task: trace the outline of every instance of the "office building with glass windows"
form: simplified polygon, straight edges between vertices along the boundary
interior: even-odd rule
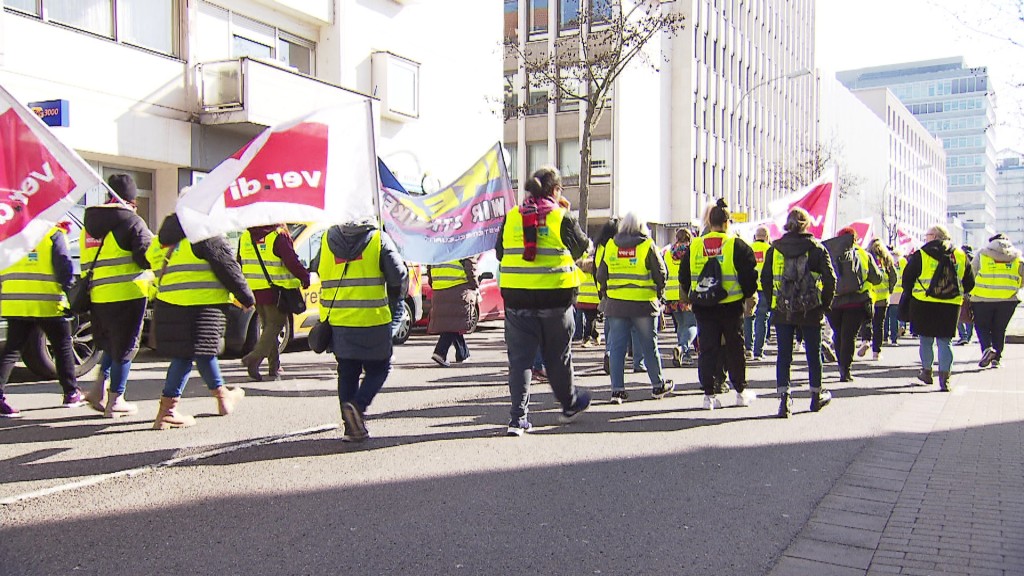
[[[179,190],[199,178],[268,127],[351,98],[354,93],[376,97],[377,151],[404,184],[415,190],[429,171],[435,183],[455,180],[501,138],[500,34],[496,26],[463,26],[457,34],[428,34],[423,31],[444,30],[454,21],[495,22],[501,5],[478,0],[456,0],[442,5],[382,0],[4,0],[0,18],[0,84],[24,103],[64,99],[69,113],[67,125],[52,131],[103,174],[132,172],[140,188],[139,213],[152,228],[174,209]]]
[[[996,230],[1009,238],[1017,248],[1024,247],[1024,155],[1019,153],[1007,150],[1000,155],[997,167],[997,213]]]
[[[791,191],[770,176],[777,169],[799,165],[817,146],[814,59],[814,1],[763,0],[710,2],[706,0],[678,0],[661,4],[661,9],[683,14],[686,26],[672,38],[667,34],[651,39],[643,58],[637,58],[614,83],[611,100],[593,136],[589,210],[591,231],[609,217],[634,210],[662,231],[659,240],[666,240],[677,225],[699,222],[705,208],[724,196],[734,211],[753,220],[767,216],[767,203]],[[525,115],[506,114],[504,143],[510,154],[513,175],[517,178],[545,164],[558,165],[566,179],[566,194],[575,206],[578,197],[579,157],[582,112],[577,102],[550,96],[551,89],[530,81],[516,50],[505,50],[506,111],[527,103]],[[594,30],[600,29],[602,10],[615,17],[607,0],[505,0],[505,39],[518,45],[519,51],[579,51],[577,14],[582,1],[589,1],[595,15]],[[623,0],[624,11],[643,0]]]
[[[868,88],[887,87],[928,131],[941,139],[946,152],[947,212],[949,219],[958,218],[963,225],[967,244],[980,245],[996,231],[997,208],[996,195],[996,157],[994,141],[994,99],[986,67],[967,67],[961,57],[944,59],[891,65],[839,72],[836,77],[852,90]]]

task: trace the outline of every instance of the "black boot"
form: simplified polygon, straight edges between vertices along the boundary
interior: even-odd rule
[[[939,381],[940,391],[945,392],[950,392],[951,390],[949,383],[951,373],[947,371],[939,371],[938,374]]]
[[[782,419],[789,418],[792,412],[793,399],[789,393],[782,393],[780,396],[780,402],[777,417]]]
[[[917,379],[927,386],[933,384],[933,378],[931,369],[926,369],[922,368],[917,375]]]
[[[811,403],[810,408],[811,412],[817,412],[819,411],[830,403],[832,397],[830,392],[822,388],[812,389],[811,394]]]

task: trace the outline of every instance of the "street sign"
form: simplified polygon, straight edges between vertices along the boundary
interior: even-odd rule
[[[747,223],[749,220],[749,214],[745,212],[733,212],[731,215],[733,223]]]

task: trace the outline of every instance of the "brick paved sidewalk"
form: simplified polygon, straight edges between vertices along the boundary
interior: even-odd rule
[[[975,365],[954,365],[954,393],[942,394],[934,387],[922,388],[904,398],[901,411],[863,451],[819,504],[808,523],[786,550],[770,576],[852,576],[900,574],[918,575],[951,574],[986,576],[1024,575],[1024,380],[1020,349],[1007,348],[1017,357],[996,370],[979,371]]]

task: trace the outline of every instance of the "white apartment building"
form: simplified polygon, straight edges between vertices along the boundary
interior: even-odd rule
[[[997,164],[996,179],[997,191],[996,189],[997,211],[996,231],[1005,234],[1017,248],[1024,246],[1024,155],[1009,151],[1004,151]],[[979,242],[977,248],[985,244]]]
[[[768,176],[773,167],[787,165],[815,146],[816,96],[814,76],[814,2],[810,0],[679,0],[663,3],[661,8],[685,15],[686,26],[677,36],[656,38],[648,46],[648,61],[658,64],[659,70],[638,59],[615,83],[612,102],[595,135],[590,211],[592,231],[606,217],[632,210],[664,229],[698,221],[707,205],[724,196],[735,212],[746,212],[752,220],[767,216],[767,203],[791,191],[780,189]],[[524,117],[510,118],[505,125],[505,144],[514,157],[516,175],[549,163],[559,166],[570,185],[566,194],[575,203],[577,190],[570,186],[578,172],[580,111],[569,102],[548,101],[546,93],[531,94],[514,57],[505,59],[507,98],[538,104]],[[579,33],[573,19],[580,0],[505,0],[506,37],[516,37],[522,44],[553,47]],[[590,0],[598,8],[604,0]]]
[[[458,34],[424,32],[450,29],[451,22],[495,22],[501,9],[496,3],[467,0],[408,2],[393,0],[4,0],[0,20],[0,84],[25,103],[60,99],[68,102],[69,124],[52,130],[104,175],[121,171],[133,174],[140,187],[139,212],[152,227],[173,210],[180,188],[192,183],[267,127],[362,93],[379,99],[377,152],[402,181],[417,187],[427,173],[437,182],[451,182],[501,138],[501,41],[497,26],[460,26]]]

